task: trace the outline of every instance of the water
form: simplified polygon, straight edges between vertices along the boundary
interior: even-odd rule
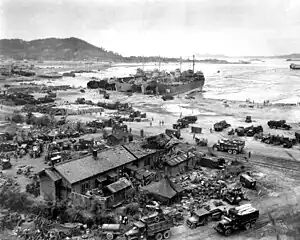
[[[221,99],[244,101],[250,99],[256,102],[262,102],[267,99],[271,102],[294,103],[300,102],[300,71],[288,69],[290,62],[285,61],[285,59],[268,59],[263,62],[254,62],[251,64],[210,64],[196,63],[195,70],[200,70],[204,73],[206,80],[203,90],[204,90],[203,96],[208,98]],[[135,73],[137,67],[143,68],[141,64],[119,64],[114,67],[94,73],[87,73],[77,74],[75,78],[63,78],[63,80],[57,80],[46,84],[53,85],[68,84],[76,87],[81,86],[85,87],[91,77],[103,78],[128,76]],[[161,63],[160,70],[172,71],[179,67],[179,64],[169,63],[171,64]],[[145,64],[144,69],[147,70],[159,68],[158,64],[153,63],[151,64]],[[182,70],[192,69],[192,63],[183,63]],[[236,61],[230,58],[229,61]]]

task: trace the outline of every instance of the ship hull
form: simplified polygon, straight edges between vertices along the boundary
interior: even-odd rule
[[[174,94],[178,94],[190,91],[196,89],[197,89],[200,91],[202,91],[204,84],[205,81],[203,80],[197,81],[192,81],[188,83],[183,84],[178,86],[170,86],[172,87],[165,85],[161,84],[162,85],[160,89],[160,84],[159,85],[159,89],[158,87],[159,92],[157,93],[161,94],[165,94],[167,93]]]
[[[116,91],[123,92],[129,92],[133,90],[133,85],[129,83],[124,83],[116,82],[115,85]]]
[[[197,81],[192,81],[176,86],[169,85],[161,83],[154,84],[148,85],[150,84],[143,84],[142,88],[142,92],[145,93],[150,92],[148,91],[153,92],[159,95],[169,94],[170,95],[174,95],[186,92],[197,89],[197,90],[202,91],[205,81],[206,80],[195,80]]]

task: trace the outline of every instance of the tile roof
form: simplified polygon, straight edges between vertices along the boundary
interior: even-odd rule
[[[48,168],[46,169],[45,169],[39,173],[40,176],[44,174],[48,175],[51,179],[55,182],[61,179],[61,177],[54,169]]]
[[[185,154],[187,153],[183,153],[179,155],[178,155],[167,160],[166,163],[171,166],[175,166],[181,163],[186,161],[191,158],[195,156],[195,154],[194,154],[190,152],[189,151],[189,155]]]
[[[127,188],[131,186],[132,185],[130,181],[125,178],[122,178],[117,181],[107,186],[108,189],[113,193],[119,192],[119,191]]]
[[[131,134],[130,133],[122,131],[117,131],[114,133],[112,133],[107,136],[113,136],[117,139],[120,140],[124,138],[122,137],[127,137]]]
[[[55,168],[66,180],[72,184],[89,178],[98,174],[103,173],[123,165],[129,163],[133,162],[136,158],[122,147],[118,146],[104,151],[98,152],[98,156],[95,160],[92,155],[84,156],[86,157],[72,161],[63,163],[55,166]]]
[[[124,147],[124,148],[136,157],[139,158],[141,158],[154,153],[158,150],[143,148],[142,147],[139,143],[133,142],[134,143],[130,143],[122,146]]]
[[[187,158],[183,158],[185,157],[179,155],[179,156],[174,157],[166,161],[167,164],[171,166],[175,166],[187,160]]]

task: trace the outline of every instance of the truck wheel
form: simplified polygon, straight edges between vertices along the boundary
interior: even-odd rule
[[[237,153],[237,151],[235,150],[233,150],[233,154],[236,155]]]
[[[114,237],[112,233],[107,233],[106,236],[107,240],[113,240]]]
[[[224,233],[226,237],[227,236],[231,235],[232,231],[231,229],[227,229]]]
[[[163,238],[165,239],[169,239],[171,235],[170,233],[171,232],[167,230],[167,232],[166,230],[163,234]]]
[[[251,228],[251,224],[250,223],[246,223],[244,227],[246,229],[244,230],[249,230]]]
[[[255,225],[255,221],[252,221],[251,223],[251,227],[252,229]]]
[[[157,215],[154,220],[154,221],[158,223],[160,219],[159,218]]]
[[[245,187],[247,185],[243,182],[242,181],[242,186]]]
[[[228,153],[231,154],[232,154],[232,150],[228,150]]]
[[[155,236],[155,240],[162,240],[163,238],[163,237],[162,233],[157,233]]]

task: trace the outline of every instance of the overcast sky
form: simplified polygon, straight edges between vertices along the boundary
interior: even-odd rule
[[[0,38],[19,38],[27,40],[50,37],[77,37],[96,45],[126,55],[136,55],[189,56],[195,53],[201,53],[236,55],[271,55],[300,52],[300,0],[159,0],[25,0],[0,0]]]

